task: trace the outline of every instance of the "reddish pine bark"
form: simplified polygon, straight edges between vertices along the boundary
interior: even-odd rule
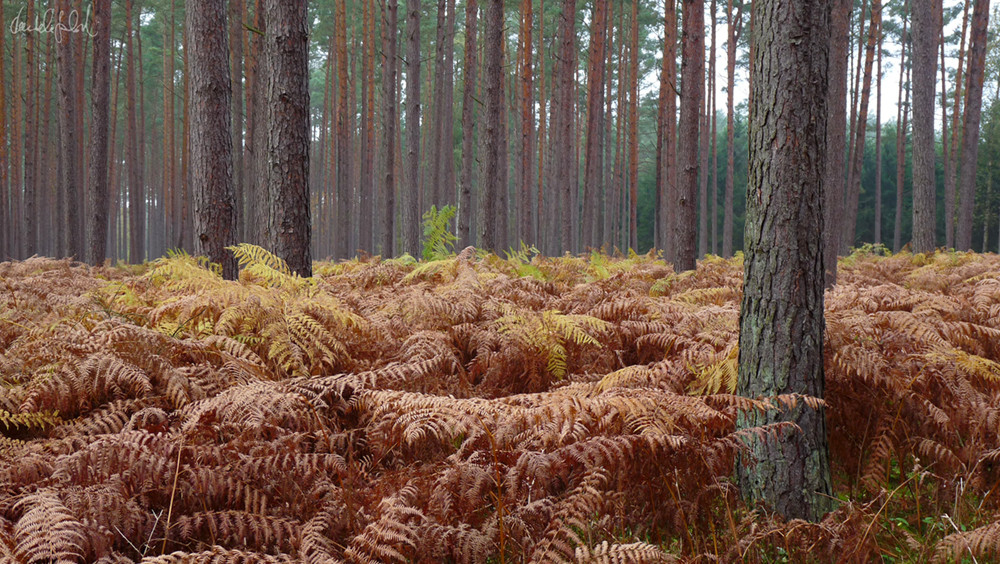
[[[975,188],[978,154],[982,99],[985,74],[985,58],[989,12],[989,0],[975,0],[970,39],[967,91],[963,132],[959,214],[956,232],[956,247],[962,250],[971,249]]]

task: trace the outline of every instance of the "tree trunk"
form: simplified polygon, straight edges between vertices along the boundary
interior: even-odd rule
[[[107,255],[106,246],[108,211],[108,169],[110,90],[110,36],[111,0],[97,0],[94,5],[93,19],[95,31],[92,78],[93,89],[92,104],[92,119],[90,133],[91,152],[88,172],[90,180],[90,199],[89,243],[87,261],[95,265],[101,264]]]
[[[965,55],[966,35],[968,30],[969,2],[965,0],[963,4],[963,16],[959,47],[957,67],[955,76],[954,100],[952,108],[951,142],[948,142],[949,134],[949,129],[947,125],[947,87],[945,57],[945,47],[946,39],[942,33],[940,37],[941,48],[942,106],[942,157],[944,168],[945,234],[945,247],[950,248],[955,247],[956,191],[957,171],[956,161],[958,157],[959,121],[961,103],[964,83],[963,78]]]
[[[638,248],[638,121],[637,111],[639,103],[638,94],[639,45],[638,32],[638,8],[639,0],[633,0],[631,15],[630,48],[631,55],[630,60],[629,82],[627,86],[629,90],[630,102],[627,106],[629,129],[628,139],[629,161],[629,193],[630,197],[629,208],[630,217],[629,234],[629,248],[634,250]],[[703,4],[698,0],[698,6],[697,13],[703,15]],[[703,33],[702,29],[701,34],[703,51]],[[702,70],[704,61],[702,53]]]
[[[235,229],[234,238],[238,241],[246,241],[246,226],[244,170],[243,146],[244,132],[244,107],[243,70],[244,60],[243,37],[243,19],[245,11],[244,0],[229,0],[229,35],[232,105],[232,129],[233,191],[235,203]]]
[[[961,156],[961,166],[959,212],[956,233],[956,247],[960,250],[971,249],[975,190],[978,155],[982,100],[985,72],[985,59],[989,13],[989,0],[975,0],[971,27],[966,94],[965,115]]]
[[[173,49],[175,40],[174,29],[174,18],[173,5],[171,4],[169,18],[164,18],[163,46],[162,50],[163,68],[162,92],[163,104],[162,190],[165,200],[165,228],[167,239],[169,245],[177,246],[176,237],[178,230],[176,220],[178,206],[175,181],[174,138],[174,57]]]
[[[138,112],[136,90],[136,70],[139,63],[133,53],[133,0],[126,0],[126,33],[127,71],[126,78],[127,100],[128,144],[127,142],[128,192],[129,212],[128,217],[129,231],[129,263],[141,263],[144,259],[144,241],[143,216],[145,209],[142,184],[143,180],[139,163],[138,140]],[[63,151],[65,154],[68,150],[64,145]],[[68,252],[74,253],[71,247]]]
[[[679,144],[678,161],[681,168],[678,183],[678,194],[672,203],[676,208],[676,222],[674,232],[673,256],[669,258],[677,271],[693,270],[696,266],[697,218],[696,199],[698,192],[699,154],[699,121],[704,93],[704,6],[702,0],[683,0],[683,36],[681,104],[679,122],[679,133],[684,142]]]
[[[898,105],[897,118],[897,131],[896,144],[897,148],[896,193],[893,244],[893,250],[898,253],[901,249],[902,229],[902,211],[904,202],[905,164],[910,93],[909,82],[910,72],[906,65],[907,31],[908,20],[906,19],[908,2],[904,2],[904,23],[901,36],[900,77],[898,99],[903,101]],[[904,100],[904,84],[906,87]]]
[[[712,48],[709,55],[711,80],[712,84],[710,92],[711,100],[710,116],[711,122],[711,169],[710,194],[712,203],[711,222],[711,252],[717,255],[719,251],[718,234],[718,163],[717,140],[717,116],[716,112],[717,96],[716,80],[717,42],[717,5],[716,0],[712,0],[711,7],[712,18],[711,27]]]
[[[583,243],[585,248],[599,248],[603,235],[598,227],[598,212],[603,171],[604,88],[604,67],[607,31],[607,18],[608,4],[607,0],[595,0],[591,21],[590,48],[587,78],[587,132],[585,150],[584,196],[583,211]]]
[[[10,235],[12,225],[10,211],[8,167],[9,150],[0,151],[0,226],[0,261],[9,260],[11,256]],[[0,79],[0,146],[9,147],[9,140],[7,132],[7,100],[5,84],[5,80]],[[5,77],[5,67],[6,57],[0,56],[0,77]],[[0,29],[5,29],[5,20],[2,3],[0,1]],[[5,34],[0,34],[0,54],[5,53],[4,38]]]
[[[187,0],[186,5],[186,22],[191,42],[190,68],[192,95],[192,144],[191,148],[192,190],[195,197],[195,216],[196,252],[221,265],[223,277],[228,280],[236,280],[238,271],[234,255],[225,248],[236,243],[236,215],[233,176],[232,97],[229,55],[226,21],[226,0]]]
[[[482,247],[488,250],[499,253],[504,237],[503,231],[506,224],[506,216],[501,216],[499,200],[506,196],[506,170],[501,167],[501,152],[507,150],[503,142],[502,122],[505,118],[505,110],[502,92],[503,70],[503,21],[504,17],[502,0],[487,0],[487,7],[484,17],[484,55],[485,117],[483,168],[483,189],[481,201],[483,222],[480,228],[480,239]]]
[[[736,56],[737,47],[743,28],[742,14],[743,8],[742,0],[733,19],[733,0],[728,0],[729,6],[727,13],[728,39],[727,50],[727,166],[724,209],[722,255],[727,258],[733,255],[733,233],[735,154],[734,142],[735,127],[734,96]]]
[[[465,51],[464,59],[462,125],[463,136],[462,147],[462,163],[459,183],[460,187],[458,233],[460,244],[464,246],[472,245],[474,240],[470,232],[471,224],[470,220],[473,214],[471,203],[471,187],[474,159],[475,117],[475,94],[477,75],[477,23],[478,5],[477,0],[467,0],[466,6]]]
[[[521,78],[520,82],[521,92],[521,138],[520,142],[521,158],[518,174],[517,237],[526,244],[535,244],[537,240],[534,230],[534,223],[532,203],[535,170],[533,166],[535,133],[532,55],[533,50],[532,37],[533,19],[532,0],[523,0],[521,11]],[[599,0],[599,4],[605,0]]]
[[[745,277],[740,324],[738,394],[752,399],[792,393],[823,398],[824,267],[823,262],[823,177],[825,173],[830,1],[826,0],[758,0],[753,3],[755,47],[750,114],[750,147],[747,207]],[[830,507],[831,482],[824,410],[813,409],[800,399],[795,406],[761,412],[749,411],[739,417],[738,427],[747,428],[786,422],[799,426],[773,428],[766,440],[750,435],[748,459],[737,465],[741,490],[749,503],[761,501],[785,517],[818,521]]]
[[[268,245],[267,230],[267,222],[268,200],[266,168],[267,159],[266,116],[265,98],[266,94],[267,68],[265,63],[264,40],[267,23],[263,15],[263,0],[255,2],[253,27],[262,33],[251,33],[248,51],[247,83],[248,83],[247,103],[248,135],[247,144],[249,156],[247,160],[245,187],[247,191],[246,238],[248,242],[260,245]]]
[[[337,171],[336,180],[337,206],[335,240],[335,257],[345,258],[351,254],[349,226],[350,222],[352,169],[351,164],[351,141],[353,134],[350,125],[349,112],[353,112],[353,108],[349,105],[349,82],[348,78],[346,4],[346,0],[335,0],[335,26],[338,93],[337,128],[336,142],[337,146]]]
[[[35,62],[35,32],[27,32],[25,36],[24,151],[23,199],[22,242],[26,258],[35,255],[38,250],[38,241],[37,184],[36,180],[38,144],[38,115],[37,100],[38,96],[37,75],[38,68]],[[60,43],[59,60],[59,73],[61,86],[65,83],[72,86],[71,42],[67,40]],[[72,87],[67,98],[60,98],[61,118],[71,117]],[[34,0],[27,0],[26,9],[27,22],[35,22],[35,14]],[[63,0],[57,4],[60,10],[68,8],[68,4]],[[66,132],[65,124],[61,130],[62,136],[72,136],[74,132]],[[69,216],[75,216],[76,212],[71,205]],[[69,185],[63,184],[61,189],[66,190]],[[64,175],[60,182],[65,183],[67,179]],[[81,253],[71,253],[81,258]]]
[[[386,149],[385,154],[385,181],[383,187],[383,204],[379,229],[382,255],[388,257],[394,256],[395,196],[396,181],[395,170],[396,134],[398,126],[396,81],[398,64],[397,49],[397,28],[398,0],[386,0],[386,14],[383,68],[383,87],[385,94],[384,108]]]
[[[269,209],[268,230],[271,237],[270,246],[275,254],[286,261],[292,271],[304,277],[312,276],[312,264],[310,250],[311,231],[308,176],[309,170],[309,153],[308,26],[306,0],[264,0],[268,25],[265,46],[268,71],[266,99],[267,103],[267,173]]]
[[[557,45],[558,53],[553,74],[553,92],[551,108],[551,137],[550,141],[551,157],[548,186],[557,202],[553,225],[558,228],[558,245],[553,235],[553,255],[571,250],[573,243],[572,229],[574,212],[571,195],[576,186],[574,169],[576,165],[576,138],[574,132],[574,86],[577,63],[575,45],[575,26],[576,0],[564,0],[558,31]]]
[[[941,24],[941,0],[929,0],[929,5],[922,5],[912,13],[913,68],[913,224],[912,252],[932,252],[935,247],[935,186],[934,103],[936,64],[936,50]]]
[[[881,32],[881,0],[871,0],[871,19],[866,46],[859,107],[853,132],[854,138],[848,189],[844,206],[843,226],[841,248],[845,252],[853,246],[855,240],[859,197],[860,193],[866,141],[874,56],[878,36]]]
[[[65,37],[57,49],[59,70],[60,154],[62,160],[60,188],[67,199],[66,218],[67,254],[78,259],[84,259],[84,243],[76,235],[82,220],[83,211],[78,204],[81,200],[82,191],[80,186],[82,165],[77,148],[78,138],[83,133],[76,128],[75,107],[76,96],[81,95],[76,92],[76,70],[74,51],[75,42]],[[35,223],[33,175],[29,185],[29,175],[34,165],[26,160],[25,167],[25,242],[34,248],[36,242],[34,230]],[[30,115],[35,109],[31,109],[26,120],[26,137],[33,140],[37,137],[37,127]],[[26,148],[26,156],[34,157],[35,147]],[[27,93],[29,100],[38,95],[35,91]],[[68,10],[68,2],[60,5],[63,10]],[[34,254],[34,250],[28,249],[30,254]],[[36,144],[35,140],[28,144]]]
[[[881,231],[882,227],[882,160],[882,130],[881,111],[882,89],[882,53],[883,35],[880,27],[877,49],[876,98],[876,110],[875,127],[876,131],[875,148],[876,163],[875,184],[875,219],[873,243],[877,245],[882,243]]]
[[[538,44],[539,72],[538,104],[539,110],[537,150],[537,205],[535,217],[534,231],[535,235],[534,240],[538,249],[546,249],[548,244],[545,234],[545,224],[547,220],[543,220],[543,215],[548,219],[552,214],[542,214],[547,208],[545,204],[547,200],[545,189],[545,155],[544,151],[546,143],[546,78],[545,38],[544,34],[545,8],[544,0],[540,0]]]
[[[358,247],[365,252],[370,253],[374,252],[373,241],[373,232],[374,214],[373,201],[375,194],[375,110],[374,87],[375,28],[373,9],[373,0],[362,0],[364,29],[361,80],[362,84],[361,117],[361,164],[359,188],[359,213],[357,220],[359,230]]]
[[[407,37],[406,68],[406,114],[405,118],[406,128],[406,183],[401,204],[403,209],[403,251],[419,258],[420,214],[420,85],[420,28],[421,0],[406,0],[407,13],[406,32]]]

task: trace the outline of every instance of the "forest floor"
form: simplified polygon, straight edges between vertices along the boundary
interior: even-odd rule
[[[0,556],[3,562],[758,562],[989,561],[1000,553],[1000,256],[948,252],[886,256],[865,249],[841,260],[839,285],[826,293],[826,408],[837,509],[820,523],[790,521],[744,505],[732,477],[746,431],[735,430],[738,413],[803,400],[792,396],[751,400],[734,396],[743,260],[708,258],[694,272],[678,274],[654,256],[543,258],[524,250],[505,259],[479,252],[429,261],[368,259],[316,265],[313,278],[298,278],[260,248],[240,246],[241,280],[227,283],[197,259],[178,254],[138,267],[96,267],[42,258],[0,264]]]

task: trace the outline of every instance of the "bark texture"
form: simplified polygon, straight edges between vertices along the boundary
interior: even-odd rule
[[[269,210],[268,229],[271,251],[286,261],[292,271],[304,277],[312,276],[310,243],[311,235],[308,174],[309,166],[309,117],[307,0],[266,0],[264,4],[268,26],[265,46],[268,69],[266,98],[267,108],[267,174]]]
[[[929,252],[935,249],[935,173],[934,106],[937,39],[941,25],[941,0],[928,0],[912,12],[912,44],[913,112],[912,116],[913,156],[913,227],[912,248],[913,252]]]
[[[704,93],[704,6],[702,0],[683,0],[683,35],[679,129],[680,138],[685,142],[679,143],[678,162],[680,167],[677,194],[672,203],[676,208],[675,215],[673,255],[671,259],[677,271],[693,270],[696,266],[697,238],[697,204],[699,164],[699,118],[702,108]]]
[[[824,385],[823,362],[824,303],[822,179],[825,175],[829,0],[757,0],[753,5],[755,51],[751,82],[749,179],[747,201],[745,279],[740,324],[738,394],[751,398],[791,393],[822,398]],[[824,412],[799,402],[795,407],[744,414],[738,423],[743,428],[786,422],[797,424],[772,430],[774,437],[749,439],[749,450],[738,470],[741,489],[748,502],[762,502],[787,517],[818,521],[829,508],[831,486]]]
[[[92,78],[93,86],[89,173],[90,192],[89,209],[90,220],[86,223],[89,229],[89,241],[87,261],[92,264],[100,264],[106,258],[106,244],[108,216],[108,168],[110,89],[110,36],[111,0],[96,0],[93,14],[95,31]]]
[[[499,253],[503,248],[506,225],[506,214],[501,214],[500,199],[506,197],[506,170],[501,167],[501,152],[506,150],[502,128],[505,115],[502,93],[503,70],[502,34],[503,26],[503,0],[487,0],[484,22],[484,60],[485,120],[483,165],[482,218],[480,239],[482,248]]]
[[[985,72],[985,58],[987,43],[987,30],[989,14],[989,0],[975,0],[971,29],[966,95],[966,105],[961,158],[962,159],[959,186],[959,212],[956,227],[956,248],[960,250],[971,250],[975,191],[978,156],[982,100]]]
[[[186,21],[191,41],[190,63],[192,98],[192,143],[191,147],[192,191],[195,198],[195,211],[194,222],[196,241],[196,252],[221,265],[223,277],[228,280],[236,280],[238,271],[234,255],[225,248],[236,243],[236,217],[233,175],[233,148],[231,122],[232,96],[226,21],[226,0],[188,0],[186,6]]]

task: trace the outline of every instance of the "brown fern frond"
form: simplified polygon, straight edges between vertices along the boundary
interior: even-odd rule
[[[258,514],[250,512],[229,510],[231,511],[204,511],[178,518],[171,525],[171,538],[175,538],[180,544],[187,544],[195,541],[248,548],[258,552],[273,553],[296,551],[300,542],[299,535],[301,525],[296,521]]]
[[[942,562],[961,561],[967,556],[993,560],[1000,559],[1000,522],[995,522],[969,531],[952,533],[939,542],[934,553],[934,562]]]
[[[593,547],[577,547],[575,562],[582,564],[622,564],[669,563],[678,562],[677,558],[667,554],[658,546],[642,542],[637,542],[622,544],[605,541]]]
[[[84,526],[68,509],[52,490],[40,490],[21,499],[15,508],[22,510],[23,514],[16,523],[14,532],[17,539],[16,553],[20,559],[26,562],[53,561],[58,562],[82,562],[86,551],[85,542]]]
[[[228,549],[214,545],[211,549],[199,552],[192,552],[176,551],[170,554],[152,557],[146,557],[141,560],[141,564],[292,564],[298,560],[287,554],[273,555],[234,549]]]
[[[383,499],[378,504],[378,519],[367,525],[363,532],[354,537],[345,551],[344,556],[348,561],[360,563],[372,563],[407,562],[415,557],[418,544],[420,527],[426,517],[417,509],[409,505],[409,501],[417,492],[411,485],[394,495]]]

